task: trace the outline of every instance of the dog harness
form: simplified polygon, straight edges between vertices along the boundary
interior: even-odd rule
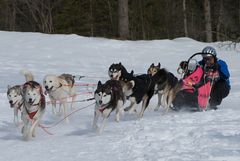
[[[41,98],[39,103],[33,105],[31,106],[35,106],[38,105],[36,106],[40,105],[40,106],[36,111],[29,113],[27,109],[26,110],[30,119],[32,120],[33,118],[39,110],[41,108],[45,108],[45,98],[43,94],[41,94]]]
[[[23,104],[23,101],[20,105],[19,103],[18,110],[21,110],[21,108]]]
[[[34,116],[35,116],[38,111],[37,109],[37,111],[29,113],[28,114],[29,118],[32,120]]]

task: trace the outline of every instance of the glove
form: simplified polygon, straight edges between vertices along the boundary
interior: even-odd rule
[[[187,66],[188,66],[187,61],[181,61],[179,65],[179,66],[182,70],[186,70]]]
[[[214,72],[219,70],[220,68],[220,66],[216,63],[210,66],[206,66],[205,68],[205,72],[208,73],[209,71]]]
[[[205,80],[206,82],[211,81],[218,81],[220,78],[218,70],[213,71],[209,70],[205,75]]]

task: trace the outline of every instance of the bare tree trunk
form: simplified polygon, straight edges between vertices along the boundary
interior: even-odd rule
[[[114,31],[114,25],[113,20],[112,9],[111,5],[110,0],[107,0],[108,7],[109,11],[109,14],[111,26],[112,29],[111,30],[112,33],[115,34]]]
[[[16,2],[17,4],[16,0],[13,0],[9,1],[7,0],[5,1],[6,5],[5,15],[5,19],[6,29],[7,27],[10,31],[14,31],[16,28],[16,14],[17,6]]]
[[[220,5],[218,18],[217,29],[216,37],[217,41],[221,41],[221,33],[220,35],[221,31],[221,27],[223,20],[222,22],[223,8],[223,0],[220,0],[220,4],[218,5]]]
[[[119,35],[121,39],[128,39],[129,37],[129,27],[128,6],[128,0],[118,0],[118,27]]]
[[[142,37],[145,41],[146,37],[145,29],[144,20],[144,8],[142,2],[142,0],[140,0],[140,8],[141,22],[142,33]]]
[[[206,37],[206,41],[208,42],[212,42],[212,34],[211,19],[211,13],[210,0],[204,0],[204,9],[205,21]]]
[[[54,29],[53,25],[52,12],[53,9],[55,5],[61,1],[61,0],[56,1],[40,0],[26,0],[21,2],[26,4],[31,15],[33,19],[34,20],[37,27],[41,32],[48,33],[52,33]]]
[[[195,13],[191,12],[191,26],[190,31],[192,34],[194,39],[195,38],[196,40],[196,35],[194,25],[194,14]]]
[[[183,9],[184,23],[184,33],[185,37],[189,37],[188,32],[187,20],[186,7],[186,0],[183,0]]]
[[[93,19],[93,4],[92,0],[90,0],[90,25],[91,23],[90,28],[91,35],[93,38],[94,34],[94,30]]]
[[[239,3],[239,9],[238,7],[239,15],[239,26],[240,24],[240,0]]]

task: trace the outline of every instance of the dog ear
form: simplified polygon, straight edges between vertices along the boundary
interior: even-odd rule
[[[10,85],[7,86],[8,90],[12,87]]]
[[[160,61],[157,66],[159,67],[159,70],[161,66]]]
[[[120,61],[119,64],[120,65],[122,65]]]
[[[135,83],[132,79],[129,83],[131,84],[131,87],[132,89],[135,85]]]
[[[98,86],[101,86],[102,85],[101,81],[98,81]]]
[[[154,67],[154,63],[152,63],[150,67]]]
[[[40,85],[35,88],[39,91],[39,92],[42,96],[43,95],[43,91],[41,86]]]
[[[134,72],[133,69],[130,74],[133,76]]]

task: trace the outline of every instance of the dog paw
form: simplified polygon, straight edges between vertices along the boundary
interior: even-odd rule
[[[120,120],[119,118],[115,118],[115,120],[118,124]]]
[[[65,118],[65,121],[68,125],[69,123],[69,119],[67,118]]]
[[[97,125],[92,125],[92,129],[95,130],[99,128]]]
[[[137,113],[137,110],[136,109],[132,110],[132,109],[128,111],[130,113],[128,114],[133,114]]]
[[[125,107],[127,108],[124,108],[125,113],[126,112],[130,110],[130,107]]]
[[[144,117],[142,116],[144,115],[140,113],[138,116],[140,118]]]
[[[158,111],[159,109],[157,106],[154,110],[154,111]]]
[[[23,136],[23,140],[25,141],[29,141],[30,139],[31,138],[27,135],[28,136]]]
[[[55,112],[53,113],[57,116],[61,116],[62,114],[62,112],[60,110],[59,112]]]
[[[29,134],[25,132],[23,132],[23,140],[28,141],[30,138]]]
[[[97,134],[100,135],[101,135],[103,130],[100,128],[97,129]]]

